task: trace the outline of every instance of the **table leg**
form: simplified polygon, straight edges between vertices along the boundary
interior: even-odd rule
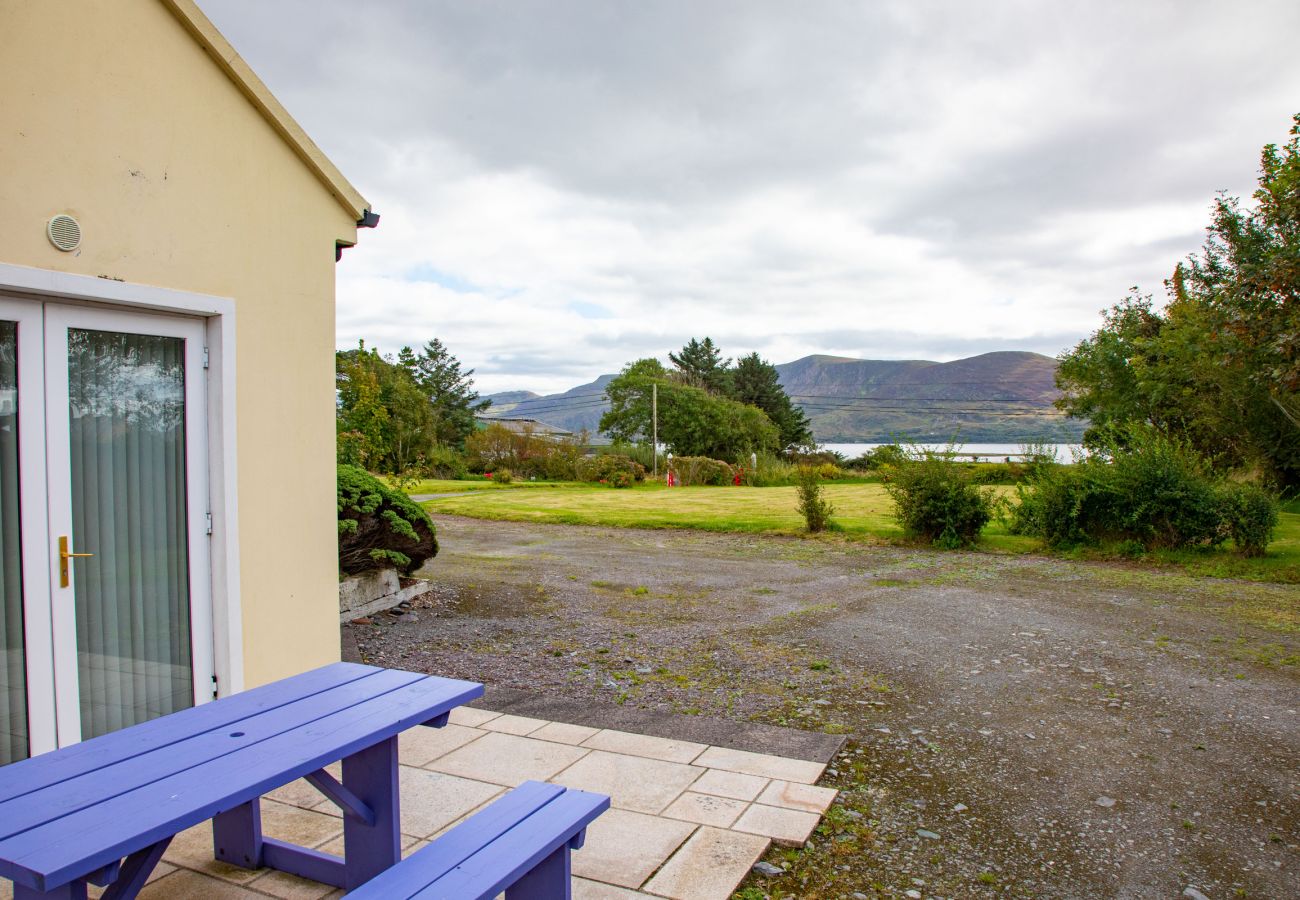
[[[538,865],[505,891],[506,900],[571,900],[571,854],[569,845],[563,845],[542,861]]]
[[[342,760],[342,784],[374,813],[374,825],[369,825],[353,816],[344,816],[345,877],[347,890],[354,889],[400,861],[400,821],[398,739],[394,736]]]
[[[212,821],[215,859],[252,870],[262,866],[263,846],[260,812],[260,797],[250,802],[218,814]]]

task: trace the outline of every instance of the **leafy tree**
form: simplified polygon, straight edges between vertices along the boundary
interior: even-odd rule
[[[338,399],[337,426],[340,462],[364,466],[376,466],[389,455],[389,412],[381,398],[380,369],[385,364],[374,350],[367,351],[362,340],[357,350],[339,352],[336,356],[336,388]]]
[[[670,384],[667,371],[657,358],[645,358],[628,364],[604,389],[612,407],[603,414],[598,427],[616,443],[647,443],[651,440],[652,404],[652,385],[659,384],[662,392]]]
[[[1178,265],[1167,285],[1170,300],[1163,311],[1154,310],[1150,298],[1133,294],[1106,313],[1102,328],[1063,356],[1057,377],[1064,395],[1057,404],[1071,415],[1090,418],[1092,425],[1084,442],[1099,447],[1122,439],[1132,425],[1145,425],[1186,442],[1219,469],[1254,469],[1284,486],[1300,485],[1300,114],[1285,145],[1264,147],[1258,189],[1250,206],[1223,195],[1216,200],[1203,252]]]
[[[684,456],[705,456],[720,459],[734,459],[755,453],[776,451],[779,446],[779,432],[764,412],[755,407],[713,395],[702,389],[682,384],[670,384],[666,390],[661,387],[659,402],[660,421],[659,430],[660,439],[670,447],[674,453]]]
[[[781,447],[808,446],[813,442],[810,422],[801,409],[792,402],[779,382],[779,375],[775,367],[764,360],[755,352],[738,359],[734,368],[731,372],[729,396],[733,399],[762,409],[778,429]]]
[[[765,413],[755,407],[713,394],[704,389],[674,381],[658,360],[650,358],[631,363],[605,387],[612,408],[602,416],[599,429],[617,442],[642,443],[649,440],[651,432],[651,399],[653,385],[659,386],[659,438],[678,455],[729,458],[776,449],[779,445],[779,433]]]
[[[683,383],[719,394],[727,394],[730,384],[728,368],[730,360],[722,360],[720,351],[707,335],[702,341],[692,338],[678,354],[669,353],[669,359],[676,369],[675,375]]]
[[[491,400],[480,400],[477,392],[473,390],[472,376],[475,370],[462,371],[460,362],[449,352],[439,339],[435,338],[426,343],[418,355],[404,347],[399,355],[399,365],[408,371],[432,407],[432,437],[436,443],[461,449],[465,440],[475,429],[475,415],[484,411],[491,405]]]

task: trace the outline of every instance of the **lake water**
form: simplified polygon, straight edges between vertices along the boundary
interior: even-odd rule
[[[976,443],[955,445],[954,452],[964,457],[977,457],[983,461],[1002,461],[1009,457],[1016,460],[1022,456],[1023,444]],[[836,452],[851,460],[883,444],[874,443],[829,443],[818,445],[820,449]],[[1082,446],[1075,444],[1048,444],[1047,447],[1054,451],[1058,460],[1062,462],[1070,462]],[[939,452],[946,451],[948,444],[917,444],[919,448]]]

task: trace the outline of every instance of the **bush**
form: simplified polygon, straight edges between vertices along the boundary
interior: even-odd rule
[[[464,479],[469,472],[465,458],[453,448],[437,445],[432,448],[427,458],[422,460],[419,467],[427,478],[458,480]]]
[[[337,471],[337,493],[340,572],[349,575],[377,569],[395,568],[409,575],[438,551],[434,525],[425,511],[404,494],[391,489],[361,468],[349,465],[339,465]]]
[[[1278,505],[1274,496],[1257,485],[1246,483],[1227,483],[1219,488],[1220,533],[1222,537],[1231,539],[1239,553],[1248,557],[1263,556],[1278,521]]]
[[[634,483],[644,481],[646,470],[642,465],[625,456],[616,454],[602,454],[583,459],[578,466],[581,481],[609,483],[617,487],[628,487]]]
[[[492,478],[495,483],[502,484],[508,484],[512,483],[514,479],[512,471],[508,468],[502,468],[498,469],[492,473]]]
[[[706,457],[683,456],[674,458],[671,463],[672,472],[676,472],[677,483],[684,486],[697,485],[728,485],[732,483],[735,475],[733,468],[726,462]]]
[[[830,524],[830,519],[834,512],[834,508],[830,502],[824,498],[818,472],[821,466],[801,465],[797,471],[797,483],[798,507],[805,520],[807,530],[811,533],[823,532]]]
[[[992,518],[994,506],[992,495],[975,487],[964,469],[933,453],[925,452],[920,455],[905,455],[902,462],[896,465],[893,478],[885,487],[895,504],[895,516],[908,535],[926,540],[938,546],[953,549],[972,545],[977,541],[980,531]]]
[[[1082,464],[1070,467],[1060,467],[1042,471],[1039,476],[1017,487],[1018,502],[1011,510],[1010,532],[1017,534],[1036,536],[1052,548],[1065,548],[1098,539],[1112,517],[1111,508],[1116,500],[1104,479],[1096,477],[1096,471],[1089,465]]]
[[[615,443],[604,447],[598,448],[597,452],[602,455],[610,455],[626,457],[636,462],[648,471],[654,468],[654,449],[648,444]]]
[[[1018,464],[1009,462],[1001,463],[985,463],[965,464],[964,467],[969,473],[972,483],[983,485],[1005,485],[1016,484],[1025,477],[1025,472]]]
[[[902,447],[896,444],[887,444],[876,447],[848,463],[848,468],[871,471],[877,470],[883,467],[896,467],[908,460],[908,454]]]
[[[1148,549],[1186,547],[1218,543],[1219,506],[1217,493],[1201,458],[1182,443],[1159,435],[1151,434],[1133,440],[1128,451],[1115,455],[1107,471],[1112,501],[1108,508],[1112,520],[1110,524],[1120,537],[1139,541]]]
[[[586,437],[557,438],[535,432],[530,426],[520,431],[514,431],[500,424],[492,423],[466,439],[466,453],[470,470],[479,473],[507,468],[515,475],[553,480],[579,480],[578,467],[583,456],[582,443]]]
[[[1019,491],[1019,504],[1013,509],[1011,527],[1014,532],[1038,536],[1052,547],[1067,547],[1085,543],[1114,543],[1125,547],[1128,554],[1141,550],[1211,547],[1231,538],[1244,555],[1262,554],[1277,519],[1273,498],[1255,485],[1217,484],[1202,458],[1179,441],[1145,430],[1131,429],[1105,454],[1090,457],[1071,466],[1045,465]]]

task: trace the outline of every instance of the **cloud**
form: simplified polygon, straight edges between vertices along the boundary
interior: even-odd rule
[[[1097,327],[1097,313],[1136,284],[1157,294],[1176,261],[1199,247],[1215,190],[1249,194],[1262,144],[1283,139],[1300,92],[1300,67],[1289,65],[1300,9],[1294,2],[1100,2],[1072,7],[1018,0],[980,4],[901,2],[864,4],[757,2],[606,4],[556,0],[545,4],[308,0],[199,0],[204,9],[384,218],[338,266],[339,345],[363,339],[389,350],[437,335],[476,373],[481,390],[560,390],[708,333],[733,357],[754,350],[779,363],[813,352],[945,359],[999,348],[1057,353]]]

